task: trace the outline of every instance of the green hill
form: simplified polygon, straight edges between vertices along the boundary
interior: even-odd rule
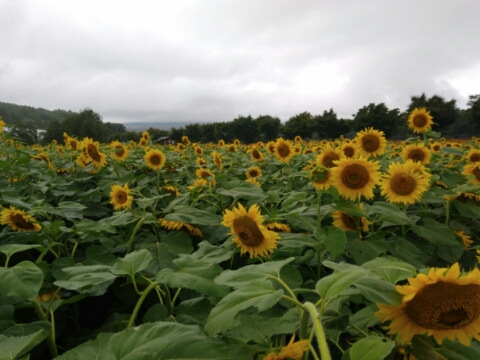
[[[55,120],[60,122],[72,115],[76,114],[75,112],[62,110],[58,109],[54,111],[22,105],[18,105],[4,102],[0,102],[0,117],[9,125],[14,125],[20,122],[27,125],[33,126],[38,129],[46,129],[50,121]]]

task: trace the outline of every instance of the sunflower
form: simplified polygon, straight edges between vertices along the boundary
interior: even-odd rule
[[[237,146],[233,144],[230,144],[227,148],[228,151],[231,152],[237,152]]]
[[[345,157],[352,158],[356,156],[358,152],[355,146],[348,142],[345,142],[342,146],[341,150],[345,156]]]
[[[4,126],[7,124],[2,120],[2,119],[0,116],[0,134],[3,133]]]
[[[151,149],[145,154],[144,159],[148,167],[153,170],[157,170],[162,169],[164,165],[166,160],[165,154],[161,151],[156,149]]]
[[[245,180],[245,181],[257,186],[260,186],[261,185],[257,178],[249,178]]]
[[[237,148],[240,144],[240,140],[239,139],[235,139],[233,143]]]
[[[416,172],[414,167],[412,167],[412,161],[407,164],[402,164],[397,162],[391,163],[380,181],[381,194],[386,196],[387,201],[395,203],[412,204],[420,199],[429,186],[429,179],[423,176],[420,172]]]
[[[454,230],[454,231],[461,241],[464,246],[466,252],[473,243],[474,242],[469,235],[466,234],[462,231]]]
[[[472,149],[467,153],[465,157],[467,161],[472,162],[480,162],[480,150],[474,149]]]
[[[408,120],[407,119],[408,127],[415,133],[423,133],[429,130],[433,123],[433,117],[429,114],[431,113],[425,109],[427,108],[415,108],[410,114]]]
[[[181,137],[182,142],[186,145],[189,145],[190,143],[188,136],[185,136],[185,135]]]
[[[331,170],[322,165],[318,165],[316,166],[310,170],[310,176],[313,182],[313,185],[316,190],[324,190],[328,189],[331,185]]]
[[[114,159],[120,162],[121,162],[125,161],[128,155],[128,150],[118,141],[113,141],[111,144],[112,149],[113,147],[113,152],[112,154]]]
[[[114,210],[127,209],[131,209],[132,205],[133,196],[129,195],[131,190],[129,188],[127,184],[124,184],[123,187],[118,185],[112,185],[110,195],[110,204],[114,205]]]
[[[150,134],[146,131],[142,133],[142,138],[146,141],[148,142],[150,139]]]
[[[327,168],[331,168],[335,166],[337,166],[332,162],[334,161],[342,159],[344,157],[342,152],[341,150],[332,148],[329,144],[323,149],[322,153],[317,156],[316,160],[316,164],[325,166]]]
[[[68,137],[66,141],[66,145],[73,150],[76,150],[79,146],[78,140],[74,138],[70,137]]]
[[[296,137],[295,135],[294,141],[297,143],[301,143],[302,141],[302,140],[301,136],[297,135]]]
[[[267,142],[266,146],[265,146],[268,152],[272,154],[276,153],[275,152],[275,143],[274,141],[271,141]]]
[[[159,219],[159,225],[170,230],[175,230],[179,231],[184,230],[188,231],[191,235],[199,236],[203,236],[201,230],[187,223],[182,222]]]
[[[216,176],[208,169],[204,168],[200,168],[196,170],[196,176],[199,178],[207,178]]]
[[[309,349],[310,340],[306,339],[295,342],[294,343],[295,335],[293,335],[288,345],[281,348],[281,351],[277,354],[274,352],[267,354],[262,360],[287,360],[285,359],[301,360],[305,351]]]
[[[260,168],[256,166],[255,166],[248,168],[248,172],[247,170],[246,175],[248,179],[253,178],[259,177],[262,176],[262,173]]]
[[[94,142],[91,138],[85,137],[82,142],[83,150],[84,154],[86,154],[92,161],[97,168],[101,168],[105,166],[107,162],[106,161],[106,155],[100,152],[99,149],[100,146],[98,142]]]
[[[431,142],[433,143],[429,144],[429,149],[434,152],[437,153],[442,149],[442,144],[438,142]]]
[[[14,231],[23,232],[28,232],[37,231],[41,229],[41,227],[32,216],[26,214],[24,211],[16,209],[14,206],[10,206],[10,209],[4,208],[0,213],[0,221],[2,225],[9,225]]]
[[[218,142],[218,146],[223,147],[225,145],[225,141],[222,139],[221,138]]]
[[[202,157],[200,157],[196,159],[196,164],[201,166],[204,167],[207,163],[207,161]]]
[[[386,140],[383,131],[378,131],[373,129],[373,127],[371,127],[357,133],[356,137],[356,141],[358,152],[362,155],[367,157],[371,155],[376,156],[382,155],[385,151],[386,145]]]
[[[238,208],[233,208],[233,211],[226,210],[221,224],[232,229],[230,235],[234,235],[232,240],[240,249],[241,255],[248,252],[251,258],[261,256],[266,256],[277,247],[277,242],[280,237],[276,232],[268,230],[262,225],[264,219],[260,212],[259,206],[255,204],[250,207],[248,211],[244,208],[242,204],[238,204]]]
[[[193,185],[188,186],[188,189],[193,190],[203,186],[208,186],[209,184],[212,186],[216,186],[216,184],[215,180],[211,180],[209,181],[206,179],[202,178],[198,178],[197,180],[196,178],[192,184]],[[198,189],[198,191],[204,190],[202,189]]]
[[[204,152],[202,147],[198,146],[197,145],[194,149],[195,155],[198,156],[202,156]]]
[[[254,147],[251,152],[251,156],[253,160],[253,161],[258,162],[263,160],[264,159],[264,155],[255,147]]]
[[[215,151],[211,153],[211,154],[213,158],[213,162],[215,166],[216,166],[220,169],[224,168],[223,167],[221,155]]]
[[[177,148],[180,152],[181,151],[185,150],[185,145],[183,143],[179,143],[177,144]]]
[[[469,177],[473,175],[473,177],[470,181],[475,184],[479,182],[480,182],[480,163],[476,162],[464,166],[464,168],[462,174],[468,177]]]
[[[282,163],[288,163],[294,155],[293,148],[291,143],[289,140],[285,140],[282,138],[278,138],[275,144],[275,148],[274,153],[278,160]]]
[[[423,145],[423,144],[420,143],[416,145],[415,144],[409,145],[404,148],[401,154],[402,158],[406,161],[410,159],[414,161],[419,162],[425,165],[429,163],[430,162],[431,152],[428,148]]]
[[[364,217],[354,216],[342,211],[334,211],[332,214],[333,221],[332,225],[345,231],[353,231],[357,232],[358,227],[361,232],[368,232],[371,222]],[[362,211],[363,207],[362,202],[359,206]]]
[[[378,162],[368,162],[365,158],[361,157],[356,159],[348,158],[333,162],[338,166],[331,168],[332,174],[332,185],[336,187],[340,195],[345,198],[349,199],[353,201],[360,198],[362,195],[368,199],[373,198],[373,189],[378,182],[380,173],[379,172],[379,168],[380,166]]]
[[[277,222],[271,222],[269,223],[268,223],[264,226],[269,230],[270,230],[278,232],[286,232],[290,233],[291,231],[291,229],[289,225],[284,224]]]
[[[164,189],[169,193],[173,195],[177,196],[181,194],[178,189],[175,186],[167,185],[162,188]]]
[[[440,345],[445,338],[454,341],[456,336],[462,345],[470,346],[470,336],[480,341],[480,271],[476,268],[468,274],[460,274],[459,264],[455,263],[449,269],[445,268],[436,269],[430,268],[428,275],[421,273],[414,278],[408,278],[409,285],[401,286],[396,286],[397,292],[403,295],[402,304],[397,306],[393,306],[382,304],[377,304],[380,310],[374,314],[383,322],[393,320],[386,328],[389,329],[389,334],[398,334],[401,338],[402,343],[409,343],[416,334],[426,334],[433,337]]]

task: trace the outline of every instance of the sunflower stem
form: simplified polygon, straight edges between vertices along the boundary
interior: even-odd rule
[[[142,217],[138,222],[133,231],[127,244],[127,253],[128,255],[131,251],[131,250],[135,236],[138,231],[142,225],[145,219],[145,217]]]
[[[450,207],[451,209],[450,201],[447,200],[445,206],[446,212],[445,225],[448,226],[449,226],[450,220]]]
[[[51,321],[52,330],[46,339],[52,358],[54,358],[58,357],[58,351],[56,346],[55,337],[55,331],[53,323]],[[38,301],[34,300],[33,303],[35,309],[39,317],[42,321],[49,321],[48,319],[48,315],[44,312],[41,306]]]
[[[321,228],[321,224],[322,220],[321,215],[321,202],[322,192],[317,190],[317,225],[320,230]]]
[[[127,328],[129,328],[133,326],[135,319],[142,304],[148,294],[154,287],[158,285],[158,283],[156,282],[152,282],[142,293],[142,294],[139,299],[130,318]]]
[[[312,319],[318,344],[320,350],[321,360],[331,360],[331,356],[330,353],[321,321],[319,314],[316,309],[315,305],[309,302],[305,302],[304,305],[305,309],[309,312]]]

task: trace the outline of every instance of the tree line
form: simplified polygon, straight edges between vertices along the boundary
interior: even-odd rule
[[[151,128],[147,130],[153,139],[169,136],[172,140],[179,141],[185,134],[192,142],[217,142],[221,139],[227,142],[237,139],[244,143],[274,140],[279,137],[291,139],[298,135],[306,139],[334,139],[342,135],[353,138],[355,133],[368,127],[383,131],[387,138],[407,138],[410,134],[406,124],[409,113],[415,108],[425,107],[433,117],[435,123],[431,130],[440,132],[445,136],[480,132],[480,95],[470,95],[466,109],[458,109],[455,99],[447,100],[442,95],[435,95],[428,97],[423,93],[418,96],[412,96],[410,103],[405,111],[401,112],[398,108],[390,109],[383,103],[371,103],[361,108],[349,119],[339,118],[333,109],[326,110],[321,114],[313,115],[307,111],[293,116],[283,124],[278,117],[263,115],[257,117],[247,116],[239,116],[231,121],[208,123],[194,123],[182,127],[165,130]],[[0,102],[0,115],[11,128],[10,135],[30,145],[39,141],[36,129],[42,128],[47,130],[40,142],[62,141],[64,132],[81,139],[85,137],[90,137],[101,142],[139,140],[141,132],[127,130],[124,124],[105,122],[99,114],[88,108],[77,113],[61,110],[50,111]]]

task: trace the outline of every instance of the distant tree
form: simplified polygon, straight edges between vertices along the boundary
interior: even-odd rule
[[[37,130],[34,126],[27,124],[20,120],[20,121],[10,128],[9,134],[11,137],[24,143],[27,145],[32,145],[38,142],[38,135]]]
[[[469,100],[467,104],[468,107],[466,111],[467,111],[467,116],[470,122],[474,127],[476,131],[480,131],[480,94],[476,94],[478,95],[471,95],[469,96]]]
[[[141,136],[141,132],[133,131],[126,131],[126,132],[119,134],[113,134],[108,137],[108,142],[112,141],[117,140],[121,142],[126,142],[133,141],[138,142]]]
[[[127,130],[124,124],[118,123],[105,122],[104,124],[109,130],[111,134],[120,134],[126,132]]]
[[[254,119],[250,115],[246,117],[244,116],[240,116],[236,118],[230,123],[230,127],[233,134],[235,138],[239,139],[243,143],[248,144],[253,143],[259,141],[260,137],[258,123],[254,121]]]
[[[279,118],[268,115],[261,115],[254,120],[258,123],[258,127],[260,134],[260,141],[268,141],[275,140],[283,129],[283,126]]]
[[[408,114],[414,109],[424,107],[428,110],[433,118],[434,124],[431,130],[438,131],[443,131],[458,120],[459,110],[456,105],[456,100],[454,99],[447,101],[441,95],[434,95],[428,99],[424,92],[419,96],[411,96],[411,102],[408,107]]]
[[[285,122],[283,133],[284,131],[285,138],[290,139],[294,139],[294,137],[298,135],[304,138],[311,138],[313,131],[315,123],[314,118],[309,112],[303,112],[292,117]]]
[[[152,141],[154,141],[160,138],[170,136],[170,132],[168,130],[164,130],[151,127],[147,129],[147,131],[150,135]]]
[[[400,122],[400,113],[399,109],[389,110],[387,106],[383,103],[378,104],[370,103],[369,105],[362,108],[354,115],[353,129],[356,131],[362,130],[368,127],[372,127],[376,130],[383,131],[387,138],[391,137],[395,132],[397,126]]]
[[[64,142],[63,141],[63,130],[62,125],[60,122],[56,121],[50,121],[48,125],[47,129],[42,140],[42,143],[45,144],[52,142],[52,140],[56,140],[59,144]]]
[[[328,111],[324,111],[322,115],[316,115],[313,119],[313,126],[312,131],[317,134],[317,137],[324,139],[332,139],[337,138],[341,135],[347,134],[350,130],[350,123],[345,120],[339,120],[336,113],[331,109]]]
[[[185,128],[182,127],[178,128],[173,127],[170,129],[170,133],[171,139],[177,142],[181,142],[181,138],[185,135]]]
[[[204,143],[209,143],[209,142],[213,143],[218,141],[215,136],[215,124],[213,123],[205,123],[207,124],[202,124],[202,133],[201,142]]]

